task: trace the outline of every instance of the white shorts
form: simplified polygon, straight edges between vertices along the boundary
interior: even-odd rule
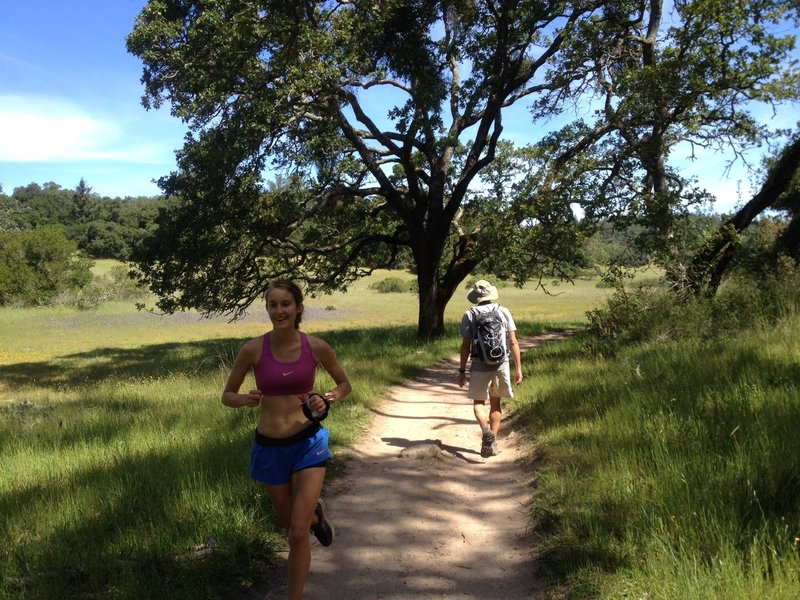
[[[485,401],[491,397],[508,398],[514,397],[510,379],[510,366],[507,361],[498,369],[494,371],[470,371],[468,391],[467,397],[474,401]]]

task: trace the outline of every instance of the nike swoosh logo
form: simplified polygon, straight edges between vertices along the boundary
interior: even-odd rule
[[[282,372],[282,375],[285,377],[293,373],[295,371],[291,371],[285,372],[286,371]]]
[[[322,455],[326,451],[322,450],[321,451],[317,451],[316,454],[318,456]]]

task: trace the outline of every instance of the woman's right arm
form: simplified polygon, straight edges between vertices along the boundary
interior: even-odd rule
[[[227,406],[235,408],[250,407],[255,407],[259,405],[264,395],[258,390],[252,390],[246,394],[239,393],[239,390],[249,370],[254,366],[255,362],[254,358],[258,346],[251,341],[242,346],[237,355],[222,394],[222,403]]]

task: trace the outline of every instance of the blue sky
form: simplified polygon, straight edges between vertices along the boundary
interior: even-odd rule
[[[185,127],[165,109],[146,111],[142,108],[141,62],[125,50],[125,37],[132,30],[135,17],[146,4],[146,0],[0,0],[0,182],[5,193],[10,194],[14,188],[34,182],[41,185],[51,181],[72,190],[83,177],[93,191],[104,196],[118,197],[159,194],[159,188],[151,181],[175,169],[174,150],[181,146]]]
[[[154,180],[175,169],[174,151],[181,147],[186,128],[165,109],[146,111],[142,108],[141,62],[125,50],[125,37],[132,30],[135,17],[147,3],[143,0],[0,0],[0,171],[0,184],[7,195],[24,184],[52,182],[72,190],[83,177],[94,192],[103,196],[118,197],[160,194]],[[686,167],[685,174],[699,176],[706,187],[724,200],[717,203],[716,210],[728,210],[751,196],[748,177],[740,166],[728,176],[723,175],[725,157],[708,153]],[[530,130],[524,109],[518,108],[504,118],[505,134],[518,145],[535,141],[523,137]],[[783,126],[793,127],[800,116],[797,105],[784,110],[777,116]],[[757,164],[757,154],[750,157]]]

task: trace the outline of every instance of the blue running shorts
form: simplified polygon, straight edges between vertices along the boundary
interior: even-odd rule
[[[329,438],[328,429],[315,424],[289,438],[270,438],[256,431],[251,453],[250,475],[252,479],[266,484],[275,485],[285,484],[291,481],[293,473],[308,468],[325,466],[331,455],[328,444]]]

